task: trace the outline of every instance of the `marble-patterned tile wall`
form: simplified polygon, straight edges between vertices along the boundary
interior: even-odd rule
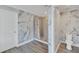
[[[36,39],[40,39],[39,27],[39,20],[40,20],[38,16],[34,16],[34,36]]]
[[[61,34],[60,38],[61,40],[65,40],[65,39],[66,35],[65,37],[66,33],[70,32],[68,33],[70,33],[74,36],[72,37],[78,38],[76,36],[78,35],[79,37],[79,15],[78,17],[79,14],[76,13],[79,13],[79,11],[75,11],[72,13],[70,12],[62,13],[62,15],[60,15],[60,22],[59,20],[60,26],[60,30],[57,31],[60,31],[60,36]],[[74,42],[78,42],[79,44],[79,39],[75,39],[77,40],[73,39]],[[75,35],[74,33],[75,31]]]
[[[18,22],[18,37],[19,43],[23,43],[24,42],[32,39],[33,37],[33,15],[32,15],[28,13],[22,12],[24,13],[20,13],[18,17],[19,17]]]

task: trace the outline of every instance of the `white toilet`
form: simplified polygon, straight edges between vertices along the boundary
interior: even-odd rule
[[[66,44],[66,48],[69,50],[72,50],[72,42],[73,44],[72,38],[72,34],[66,33],[66,40],[65,41],[67,45]]]

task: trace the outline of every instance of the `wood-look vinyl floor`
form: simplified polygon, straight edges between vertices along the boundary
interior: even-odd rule
[[[35,40],[30,42],[29,43],[22,46],[13,48],[5,51],[1,53],[47,53],[48,51],[48,45],[42,43]]]
[[[70,50],[66,49],[66,44],[65,43],[61,43],[58,49],[57,53],[79,53],[79,47],[72,46],[72,50]]]
[[[47,53],[48,51],[48,45],[37,41],[33,41],[29,43],[28,46],[35,51],[41,53]]]

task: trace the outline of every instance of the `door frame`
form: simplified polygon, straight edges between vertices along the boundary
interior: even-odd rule
[[[55,53],[55,43],[54,45],[55,41],[54,43],[55,38],[54,33],[54,20],[55,10],[54,6],[50,5],[52,6],[49,6],[48,13],[48,53]]]

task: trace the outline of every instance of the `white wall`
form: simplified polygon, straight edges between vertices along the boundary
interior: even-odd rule
[[[5,9],[7,8],[4,9],[0,7],[0,52],[7,50],[16,46],[17,44],[18,39],[17,41],[18,38],[17,35],[17,19],[18,21],[17,17],[17,13],[10,10],[11,9]]]

